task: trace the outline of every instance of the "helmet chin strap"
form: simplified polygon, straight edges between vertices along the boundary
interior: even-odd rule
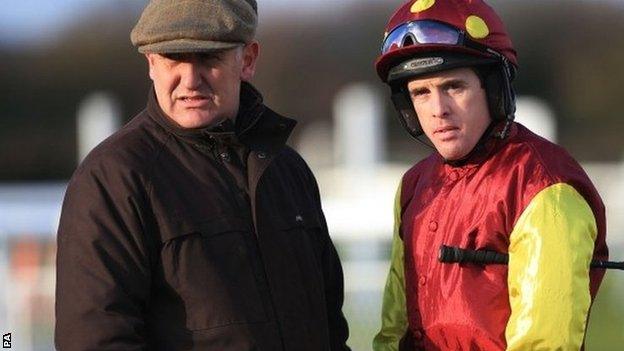
[[[437,150],[433,144],[429,139],[430,138],[426,137],[424,133],[423,133],[418,136],[414,136],[412,135],[414,139],[422,145],[432,150],[433,151],[437,151]]]
[[[493,50],[488,50],[492,53],[500,58],[502,68],[503,78],[502,76],[503,84],[504,108],[505,124],[502,130],[495,135],[501,139],[501,140],[507,138],[511,125],[515,118],[516,106],[515,93],[511,82],[515,76],[515,72],[508,59],[504,56]]]
[[[513,119],[506,118],[505,124],[503,128],[500,132],[494,133],[494,135],[493,136],[498,138],[502,140],[506,138],[508,136],[511,125],[513,121]]]

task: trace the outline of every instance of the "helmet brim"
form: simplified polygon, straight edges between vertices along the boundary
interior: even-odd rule
[[[471,67],[494,64],[499,61],[492,57],[476,56],[458,52],[433,52],[422,53],[419,55],[413,55],[404,61],[400,62],[389,70],[387,76],[387,83],[392,84],[432,73],[465,67]]]
[[[497,62],[497,58],[477,50],[461,46],[453,46],[438,44],[425,44],[427,45],[409,46],[394,51],[380,57],[375,63],[376,69],[379,76],[383,82],[389,83],[398,79],[403,79],[420,75],[456,68],[493,63]],[[428,68],[424,67],[399,74],[394,73],[393,78],[389,76],[392,69],[410,60],[428,57],[442,57],[446,59],[442,65],[436,65]]]

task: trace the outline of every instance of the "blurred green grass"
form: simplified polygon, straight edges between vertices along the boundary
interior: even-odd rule
[[[586,350],[591,351],[595,350],[602,351],[619,351],[624,349],[624,272],[620,271],[608,271],[595,300],[592,309],[586,339]]]

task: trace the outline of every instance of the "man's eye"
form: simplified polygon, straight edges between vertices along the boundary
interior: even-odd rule
[[[426,95],[428,91],[425,89],[417,89],[412,91],[411,94],[414,97],[420,97]]]
[[[461,84],[456,83],[452,83],[447,86],[447,90],[454,91],[460,91],[462,90],[464,86]]]

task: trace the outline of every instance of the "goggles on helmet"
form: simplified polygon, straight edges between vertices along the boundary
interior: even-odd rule
[[[483,54],[496,57],[501,61],[506,74],[512,81],[515,75],[515,70],[511,66],[508,59],[503,55],[497,51],[469,38],[464,31],[445,23],[433,20],[416,20],[414,21],[406,22],[398,26],[391,31],[384,40],[382,45],[381,54],[384,55],[388,52],[413,45],[448,45],[475,50]]]
[[[465,32],[445,23],[432,20],[418,20],[404,23],[392,30],[385,39],[382,45],[381,54],[384,55],[390,51],[412,45],[436,45],[448,45],[468,47],[480,51],[487,51],[491,53],[486,46],[473,41],[467,38]]]

